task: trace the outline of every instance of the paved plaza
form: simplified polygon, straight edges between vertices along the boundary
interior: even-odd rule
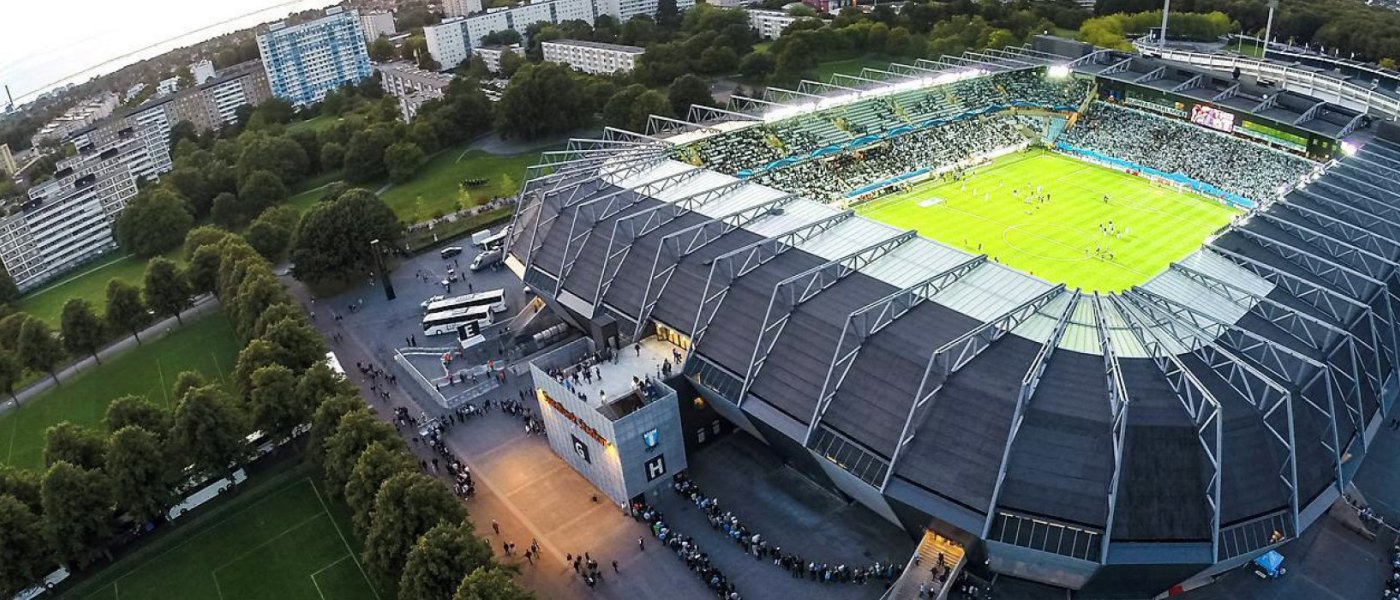
[[[518,556],[497,558],[519,565],[522,583],[543,598],[666,598],[676,600],[713,598],[706,586],[652,536],[648,528],[602,496],[595,487],[552,453],[544,436],[527,434],[522,419],[496,410],[452,427],[443,442],[472,469],[478,493],[466,504],[477,529],[499,551],[502,541],[524,546],[537,539],[543,554],[533,565]],[[748,525],[787,550],[820,562],[858,567],[906,561],[915,544],[904,532],[869,511],[815,485],[783,465],[765,446],[743,433],[716,438],[690,457],[690,475],[709,495],[719,497]],[[420,301],[446,291],[437,283],[452,264],[431,251],[399,265],[391,275],[398,299],[387,302],[377,281],[313,303],[305,287],[287,278],[292,290],[315,315],[314,322],[330,340],[338,332],[341,340],[328,342],[353,376],[356,362],[370,362],[403,375],[391,355],[415,336],[419,347],[442,347],[456,343],[452,336],[422,338]],[[807,597],[873,599],[884,593],[881,583],[828,585],[791,577],[768,561],[757,561],[709,526],[700,510],[664,487],[650,497],[676,529],[694,540],[748,599]],[[465,353],[468,364],[496,360],[509,366],[507,383],[487,396],[494,400],[517,399],[531,387],[525,363],[509,347],[489,343]],[[509,309],[501,318],[514,316],[528,300],[520,281],[505,270],[470,273],[450,294],[505,288]],[[402,376],[387,403],[376,398],[369,404],[386,420],[399,405],[430,418],[441,412],[424,391]],[[565,559],[587,551],[603,570],[604,582],[590,591]],[[629,346],[619,356],[652,368],[669,358],[669,345],[644,346],[641,358]],[[455,263],[468,265],[476,250],[469,248]],[[645,537],[646,550],[639,550],[637,537]],[[606,385],[631,385],[624,381],[606,381]],[[422,443],[413,449],[427,455]],[[537,412],[532,398],[525,405]]]

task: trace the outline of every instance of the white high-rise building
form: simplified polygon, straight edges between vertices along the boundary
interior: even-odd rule
[[[53,179],[31,189],[27,201],[4,207],[6,216],[0,217],[0,260],[21,291],[28,291],[116,248],[113,224],[128,200],[137,194],[137,181],[146,165],[169,161],[168,149],[158,135],[151,135],[138,128],[107,145],[87,148],[76,155],[60,161]]]
[[[610,15],[620,22],[624,22],[636,15],[643,14],[655,16],[658,8],[658,0],[597,0],[596,11],[599,15]],[[677,0],[676,3],[678,11],[683,12],[694,6],[696,0]]]
[[[756,29],[762,39],[775,39],[781,35],[782,31],[797,20],[797,18],[783,11],[754,9],[745,10],[749,18],[751,28]]]
[[[397,32],[396,27],[392,13],[380,11],[367,13],[360,15],[360,25],[366,43],[371,43],[381,36],[391,35]]]
[[[216,77],[216,71],[211,61],[206,59],[195,62],[189,65],[189,70],[195,85],[201,85]]]
[[[444,0],[443,5],[444,11],[448,17],[461,16],[467,16],[484,11],[482,0]]]
[[[631,71],[646,49],[640,47],[576,40],[561,39],[543,42],[542,47],[544,61],[563,63],[579,71],[592,74],[608,74]]]
[[[483,14],[467,17],[458,17],[446,20],[438,25],[423,28],[430,56],[444,69],[453,68],[469,57],[472,49],[482,45],[482,39],[493,32],[513,30],[523,34],[530,25],[541,22],[556,23],[572,20],[580,20],[593,24],[595,15],[593,0],[551,0],[507,8],[494,9]]]
[[[280,23],[272,25],[268,31],[257,36],[258,47],[273,95],[301,106],[318,102],[332,89],[348,84],[357,83],[372,74],[357,11],[333,7],[326,10],[326,17],[291,26]]]

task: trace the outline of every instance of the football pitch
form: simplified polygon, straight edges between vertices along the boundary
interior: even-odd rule
[[[916,229],[920,234],[975,254],[986,254],[993,260],[1049,281],[1090,292],[1118,292],[1140,284],[1199,247],[1203,240],[1241,211],[1206,197],[1156,185],[1142,178],[1038,149],[1003,157],[976,168],[957,181],[930,180],[911,189],[866,203],[856,209],[863,216],[905,229]]]
[[[44,469],[43,454],[46,428],[63,421],[100,429],[108,406],[112,400],[127,394],[141,395],[155,403],[173,409],[174,400],[168,397],[175,378],[182,371],[198,371],[211,380],[223,380],[232,370],[239,352],[231,322],[221,312],[190,320],[163,338],[146,340],[143,344],[70,378],[63,378],[59,386],[47,390],[17,407],[0,414],[0,464],[36,470]]]
[[[285,599],[290,600],[379,600],[359,563],[357,541],[350,538],[344,506],[328,503],[307,469],[302,468],[247,487],[206,513],[193,515],[162,539],[98,573],[65,596],[88,600],[110,600],[137,598],[156,600],[199,598],[223,600]]]

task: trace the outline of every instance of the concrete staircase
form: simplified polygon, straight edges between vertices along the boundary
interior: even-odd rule
[[[882,596],[882,600],[918,600],[920,584],[924,584],[929,593],[925,597],[931,600],[946,598],[947,593],[933,577],[930,570],[938,564],[940,553],[951,571],[947,578],[950,583],[955,580],[964,563],[964,549],[959,545],[927,529],[915,553],[911,558],[899,580]]]

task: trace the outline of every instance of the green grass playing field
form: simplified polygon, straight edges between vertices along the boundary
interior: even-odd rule
[[[0,415],[0,463],[36,470],[44,468],[43,459],[44,436],[47,428],[62,421],[99,428],[109,403],[114,399],[127,394],[143,395],[159,404],[173,407],[173,400],[168,396],[176,374],[193,369],[217,381],[231,374],[238,350],[231,323],[221,312],[189,322],[168,336],[153,340],[69,379],[62,379],[60,385]]]
[[[1047,280],[1091,292],[1116,292],[1144,282],[1198,247],[1209,234],[1225,224],[1239,211],[1207,197],[1157,186],[1144,179],[1042,150],[1005,156],[957,181],[931,180],[908,191],[872,201],[856,209],[863,215],[898,227],[917,230],[920,234],[973,253],[984,253],[1003,264]],[[1026,201],[1038,189],[1049,201]]]
[[[358,562],[359,544],[350,534],[347,511],[343,506],[329,501],[304,467],[260,482],[255,481],[205,514],[195,513],[165,538],[101,571],[91,580],[79,585],[70,596],[87,600],[148,599],[153,600],[199,598],[233,600],[273,598],[291,600],[375,600],[379,599]]]

